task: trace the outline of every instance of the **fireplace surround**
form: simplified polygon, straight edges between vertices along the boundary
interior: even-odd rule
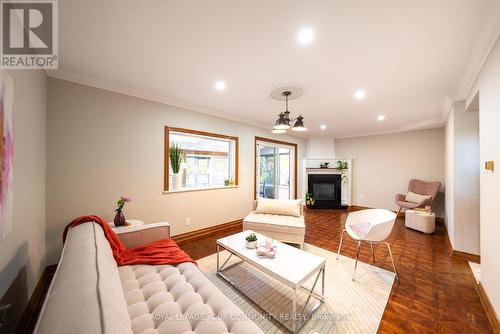
[[[308,174],[308,193],[311,194],[315,201],[314,206],[307,206],[310,208],[319,208],[346,209],[347,205],[342,205],[341,197],[342,199],[342,176],[339,174]]]

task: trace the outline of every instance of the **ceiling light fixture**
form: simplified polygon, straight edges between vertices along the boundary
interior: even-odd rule
[[[378,115],[377,118],[378,121],[382,121],[385,120],[386,116],[385,118],[385,115]]]
[[[226,83],[223,81],[217,81],[215,84],[215,89],[219,91],[224,91],[226,88]]]
[[[323,130],[324,130],[328,127],[327,126],[323,124],[324,125],[320,125],[320,129]]]
[[[366,96],[366,91],[361,89],[360,89],[355,92],[354,97],[359,100],[364,99]]]
[[[309,44],[313,42],[315,37],[315,33],[313,29],[309,27],[305,27],[305,28],[300,29],[298,33],[297,34],[297,39],[298,41],[301,45],[305,45]]]
[[[280,113],[276,121],[272,130],[273,133],[286,133],[289,128],[293,131],[299,132],[308,131],[304,124],[304,117],[301,115],[295,118],[290,118],[290,112],[288,109],[288,102],[290,98],[295,98],[299,97],[302,93],[301,89],[297,87],[286,87],[282,88],[279,88],[273,91],[271,95],[273,98],[285,101],[285,111]],[[296,122],[292,127],[290,122]]]

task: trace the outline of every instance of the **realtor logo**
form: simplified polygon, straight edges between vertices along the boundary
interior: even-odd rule
[[[58,66],[58,48],[57,1],[13,1],[1,0],[1,57],[0,68],[9,69],[56,69]]]

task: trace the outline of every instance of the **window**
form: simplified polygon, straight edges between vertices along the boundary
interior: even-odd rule
[[[279,199],[289,199],[296,198],[297,194],[297,159],[296,155],[297,145],[293,143],[284,142],[260,137],[255,137],[255,192],[255,197],[259,197]]]
[[[165,180],[164,191],[183,190],[187,190],[197,188],[216,187],[220,187],[232,185],[238,185],[238,137],[234,137],[192,130],[166,127],[165,130]],[[179,145],[183,157],[179,172],[175,177],[181,180],[174,180],[174,175],[169,155],[170,148],[172,144]]]

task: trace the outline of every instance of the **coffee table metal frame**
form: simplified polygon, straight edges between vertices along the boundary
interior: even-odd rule
[[[295,334],[300,330],[325,301],[324,295],[325,289],[325,271],[326,261],[324,261],[321,266],[312,271],[302,280],[297,285],[290,282],[284,277],[277,275],[270,276],[292,289],[292,314],[291,312],[292,327],[290,331]],[[223,273],[223,271],[238,264],[245,262],[267,274],[266,270],[262,270],[259,265],[248,261],[238,256],[237,252],[233,252],[232,250],[227,248],[217,240],[216,246],[217,254],[217,275],[246,297],[251,300],[260,308],[265,312],[271,314],[270,312],[256,302],[236,285],[232,280]],[[297,295],[298,291],[302,291],[306,293],[307,299],[301,312],[297,314]],[[227,259],[220,266],[220,249],[223,248],[230,253]],[[302,284],[315,274],[317,271],[317,275],[311,288],[311,289],[302,286]],[[306,308],[310,301],[312,296],[317,301],[310,311],[305,314]],[[314,291],[321,275],[321,295]],[[225,266],[233,255],[242,260]],[[281,323],[284,327],[288,328],[284,320],[274,317],[274,319]]]

